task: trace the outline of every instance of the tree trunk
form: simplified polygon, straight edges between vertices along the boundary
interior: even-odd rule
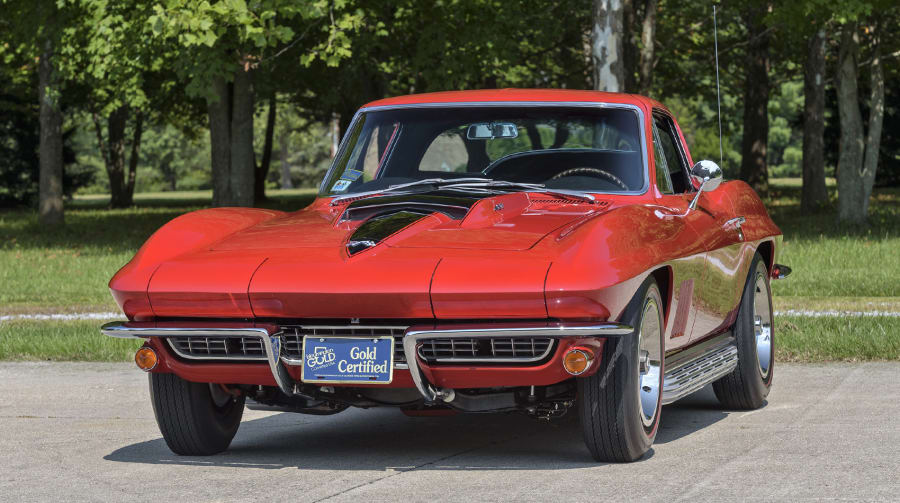
[[[639,40],[640,42],[639,32],[636,28],[638,24],[636,20],[638,16],[636,0],[622,0],[623,22],[623,36],[622,34],[623,45],[624,77],[625,75],[624,89],[629,92],[639,87],[636,78],[636,70],[639,66]]]
[[[641,37],[642,46],[640,53],[639,76],[639,82],[638,93],[647,96],[651,93],[653,71],[655,52],[655,42],[656,20],[658,0],[646,0],[644,15],[642,24]]]
[[[335,157],[339,148],[340,141],[348,129],[350,120],[342,121],[341,116],[346,117],[346,114],[339,115],[333,113],[330,126],[331,130],[331,158]]]
[[[255,167],[254,186],[254,198],[258,202],[266,200],[265,187],[265,183],[270,169],[273,146],[274,129],[276,118],[277,101],[274,92],[270,98],[265,133],[262,160],[260,164]]]
[[[111,197],[109,205],[113,208],[124,208],[131,205],[126,193],[125,164],[125,132],[129,112],[127,106],[121,106],[110,113],[107,122],[107,151],[106,168],[109,180]],[[97,139],[102,142],[102,137]]]
[[[51,40],[47,39],[44,43],[39,62],[39,94],[40,108],[39,115],[40,127],[39,150],[39,220],[42,225],[57,225],[64,223],[63,192],[63,142],[62,133],[63,119],[59,104],[59,90],[57,77],[53,62],[54,50]]]
[[[842,27],[841,42],[839,53],[837,83],[837,94],[840,125],[840,151],[838,163],[838,197],[839,217],[841,221],[860,224],[866,221],[866,207],[863,180],[864,133],[859,104],[857,84],[857,74],[859,43],[859,37],[856,23],[847,23]]]
[[[880,46],[880,34],[877,27],[873,31],[875,38],[875,42],[870,70],[870,84],[871,90],[868,129],[865,148],[865,157],[863,163],[863,188],[862,213],[867,218],[868,214],[869,202],[877,171],[882,131],[885,103],[884,79]]]
[[[255,163],[253,143],[253,129],[254,95],[251,71],[240,68],[235,73],[233,91],[233,100],[231,130],[231,167],[229,182],[232,198],[231,205],[252,207],[254,203],[254,177]]]
[[[211,155],[211,168],[213,191],[212,206],[224,206],[233,204],[229,181],[231,168],[231,118],[232,86],[222,77],[214,79],[212,87],[215,97],[209,99],[207,104],[209,119]]]
[[[538,130],[535,124],[530,123],[525,126],[526,130],[528,136],[533,150],[539,150],[543,149],[542,141]]]
[[[281,189],[289,189],[293,188],[290,170],[290,166],[288,162],[289,134],[287,128],[284,128],[280,136],[280,152],[281,174]]]
[[[159,169],[163,174],[165,178],[168,182],[170,191],[177,191],[177,169],[171,166],[175,156],[175,152],[171,151],[166,152],[160,161],[159,165]]]
[[[746,11],[744,16],[748,29],[749,40],[745,65],[743,134],[742,141],[742,159],[740,173],[740,178],[748,183],[763,197],[767,196],[768,188],[767,157],[767,144],[769,127],[767,110],[770,88],[768,73],[769,69],[769,38],[766,32],[766,28],[762,21],[765,11]]]
[[[126,187],[127,206],[132,206],[136,179],[136,173],[140,154],[140,150],[143,130],[144,112],[139,110],[136,116],[131,146],[131,153],[129,159],[129,168],[127,178],[128,178]]]
[[[614,92],[625,92],[625,74],[623,50],[624,46],[623,7],[621,0],[594,0],[593,9],[593,24],[591,36],[591,55],[593,67],[593,84],[595,90]]]
[[[486,151],[486,141],[468,141],[464,139],[463,141],[466,149],[468,158],[466,171],[469,173],[479,173],[490,163],[490,159]]]
[[[827,203],[827,194],[824,170],[824,130],[825,124],[824,115],[825,93],[825,51],[826,33],[823,27],[811,37],[808,43],[808,50],[804,73],[804,116],[803,139],[802,177],[801,209],[805,212],[815,211]]]
[[[563,124],[557,124],[555,132],[553,144],[548,148],[553,149],[561,148],[564,145],[568,138],[570,133],[568,127]]]

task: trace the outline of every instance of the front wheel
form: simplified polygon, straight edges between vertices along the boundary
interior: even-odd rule
[[[169,448],[175,453],[181,455],[212,455],[227,449],[238,429],[243,412],[245,400],[243,396],[237,397],[227,393],[218,384],[196,383],[184,380],[174,374],[162,373],[149,373],[151,399],[155,416],[160,430]]]
[[[738,352],[738,365],[731,373],[713,383],[714,392],[722,405],[729,409],[740,410],[749,410],[762,407],[771,387],[774,367],[773,318],[772,300],[768,270],[760,254],[756,253],[753,259],[734,326],[733,331]]]
[[[609,462],[630,462],[641,458],[649,449],[655,439],[660,419],[663,382],[663,326],[663,306],[659,288],[651,276],[643,284],[627,307],[623,318],[635,328],[633,335],[606,339],[598,371],[590,377],[577,379],[579,411],[585,443],[595,460]]]

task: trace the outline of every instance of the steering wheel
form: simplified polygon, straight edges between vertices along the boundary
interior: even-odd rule
[[[577,167],[565,170],[553,176],[550,180],[555,180],[569,176],[582,175],[591,175],[598,176],[612,182],[627,191],[629,188],[622,180],[607,171],[601,169],[589,167]]]

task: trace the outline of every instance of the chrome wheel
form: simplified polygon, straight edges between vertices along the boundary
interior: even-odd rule
[[[764,266],[762,272],[757,271],[756,279],[754,287],[754,298],[753,302],[754,316],[754,329],[756,345],[756,352],[759,371],[763,379],[767,379],[772,359],[772,323],[771,296],[769,290],[769,285],[766,279]]]
[[[659,406],[661,392],[660,385],[660,379],[662,355],[661,340],[661,314],[657,300],[651,297],[646,300],[642,315],[639,336],[639,352],[638,357],[639,385],[638,389],[642,423],[645,428],[652,428]]]

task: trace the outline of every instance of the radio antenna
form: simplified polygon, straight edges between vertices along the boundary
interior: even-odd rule
[[[719,82],[719,64],[718,57],[717,34],[716,5],[713,4],[714,37],[716,76],[717,103],[718,113],[718,118],[720,153],[720,165],[724,165],[723,164],[722,126],[721,111],[720,85]]]

